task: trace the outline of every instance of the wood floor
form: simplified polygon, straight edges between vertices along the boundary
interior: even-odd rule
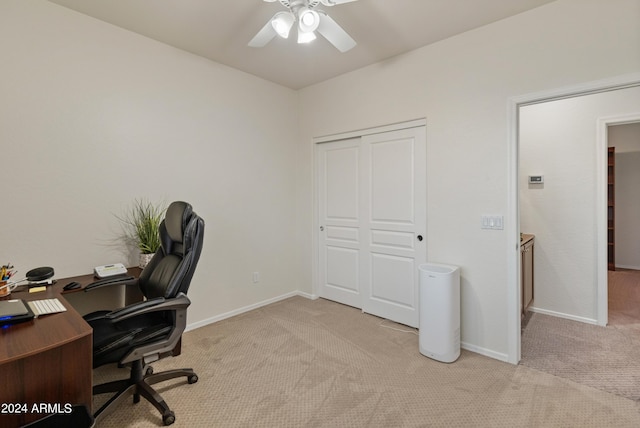
[[[640,323],[640,270],[617,269],[616,271],[608,271],[608,297],[609,319],[609,325],[623,325],[635,323]]]

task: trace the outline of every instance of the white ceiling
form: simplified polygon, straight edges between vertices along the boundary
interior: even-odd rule
[[[347,53],[341,53],[321,37],[307,45],[298,45],[292,35],[286,40],[276,37],[264,48],[253,48],[246,46],[249,41],[277,11],[286,9],[278,2],[269,3],[259,0],[48,0],[82,13],[195,54],[294,89],[298,89],[389,58],[554,1],[550,0],[362,0],[323,9],[355,39],[358,45]]]

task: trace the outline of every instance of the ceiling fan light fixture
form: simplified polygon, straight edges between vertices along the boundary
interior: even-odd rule
[[[304,32],[300,30],[298,32],[298,36],[297,43],[301,44],[308,43],[316,39],[316,35],[313,31],[305,32]]]
[[[320,21],[319,14],[315,11],[305,7],[298,12],[298,22],[299,30],[305,33],[313,32],[318,28]]]
[[[289,35],[291,29],[295,21],[294,17],[291,13],[282,11],[276,14],[272,19],[271,23],[274,29],[279,36],[286,39]]]
[[[301,44],[308,43],[316,39],[316,32],[341,52],[346,52],[356,46],[355,40],[335,21],[325,12],[316,8],[320,3],[326,6],[333,6],[358,1],[356,0],[263,0],[270,3],[278,2],[288,10],[281,11],[272,16],[247,44],[251,47],[259,48],[264,46],[277,36],[287,39],[294,24],[296,24],[297,36],[297,42]]]

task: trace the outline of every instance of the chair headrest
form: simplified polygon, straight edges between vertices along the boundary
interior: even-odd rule
[[[177,201],[171,203],[167,209],[164,221],[167,232],[172,241],[182,243],[184,231],[192,214],[192,206],[185,202]]]

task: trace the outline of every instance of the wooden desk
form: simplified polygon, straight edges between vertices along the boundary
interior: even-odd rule
[[[91,274],[78,277],[58,279],[56,284],[48,287],[46,291],[30,294],[26,292],[13,292],[9,298],[29,300],[56,298],[67,308],[66,312],[46,315],[30,321],[0,328],[0,427],[17,427],[41,418],[51,413],[65,412],[65,406],[77,404],[85,405],[91,413],[92,405],[92,329],[64,297],[66,293],[82,291],[62,292],[62,287],[70,281],[79,281],[83,286],[95,280]],[[139,269],[130,270],[131,275],[138,276]]]

